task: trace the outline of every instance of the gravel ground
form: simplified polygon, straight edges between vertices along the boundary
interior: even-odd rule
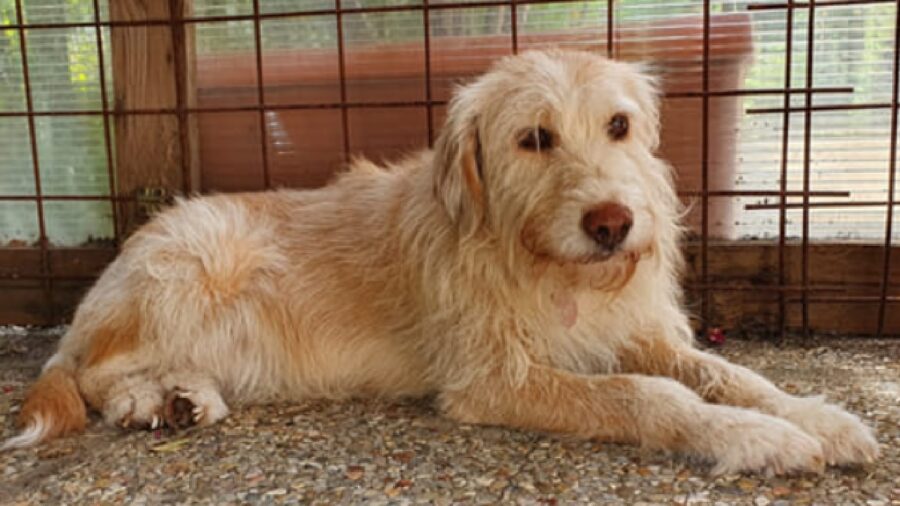
[[[563,437],[455,424],[440,418],[427,402],[316,402],[251,408],[238,412],[214,427],[172,434],[164,432],[119,432],[94,422],[86,434],[53,442],[42,447],[0,454],[0,504],[127,503],[380,503],[673,504],[835,504],[900,505],[900,340],[834,339],[779,344],[730,340],[718,350],[732,360],[762,372],[789,391],[800,394],[825,393],[876,425],[884,456],[869,467],[830,469],[822,475],[804,475],[787,478],[741,475],[707,478],[704,465],[624,446],[594,443]],[[0,328],[0,437],[12,435],[14,412],[58,336],[58,330],[30,332]]]

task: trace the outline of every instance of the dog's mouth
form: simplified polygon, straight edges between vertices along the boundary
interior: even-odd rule
[[[629,248],[624,248],[619,244],[611,248],[602,247],[598,245],[593,251],[577,255],[562,255],[538,240],[538,235],[534,233],[532,228],[525,226],[520,235],[521,244],[527,252],[531,254],[538,263],[550,263],[562,266],[582,266],[597,265],[609,262],[614,263],[621,262],[636,264],[648,251],[640,251]]]
[[[612,249],[601,249],[595,252],[580,258],[574,263],[591,264],[605,262],[618,256],[626,257],[632,254],[624,251],[619,247]]]
[[[564,257],[536,248],[531,245],[524,243],[525,248],[534,256],[537,261],[550,262],[562,266],[588,266],[597,265],[605,263],[615,263],[619,261],[635,264],[640,261],[644,254],[642,252],[630,250],[625,250],[621,248],[607,249],[601,249],[587,254],[571,257]]]
[[[632,279],[644,254],[636,251],[620,251],[602,252],[571,259],[562,259],[546,255],[536,255],[535,272],[541,277],[549,268],[560,274],[574,286],[585,286],[595,290],[614,293],[623,289]]]

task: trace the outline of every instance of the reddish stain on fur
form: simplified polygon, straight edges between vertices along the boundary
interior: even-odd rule
[[[570,292],[563,290],[552,293],[551,298],[558,310],[560,323],[567,328],[574,326],[578,318],[578,306],[576,301]]]

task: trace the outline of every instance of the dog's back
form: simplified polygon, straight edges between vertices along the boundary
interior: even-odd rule
[[[29,393],[19,417],[24,434],[7,442],[4,447],[24,446],[83,429],[86,422],[84,402],[103,413],[108,422],[128,426],[154,426],[164,424],[166,396],[171,391],[183,392],[199,411],[198,422],[212,423],[226,414],[224,399],[232,403],[310,397],[345,397],[349,395],[407,395],[428,392],[425,369],[408,347],[396,342],[404,323],[382,310],[386,306],[403,306],[409,303],[389,296],[407,294],[410,290],[391,290],[390,284],[400,280],[392,265],[400,258],[395,241],[373,240],[373,236],[397,233],[408,198],[402,193],[414,183],[398,181],[413,174],[410,170],[376,171],[362,166],[320,190],[204,197],[180,201],[134,234],[82,302],[56,354]],[[417,311],[412,307],[400,313],[412,318]],[[341,228],[353,233],[334,233]]]

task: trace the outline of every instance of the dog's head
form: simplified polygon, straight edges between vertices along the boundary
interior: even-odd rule
[[[435,185],[437,196],[464,236],[484,230],[532,257],[561,264],[594,264],[616,258],[637,258],[660,247],[659,240],[675,236],[677,205],[668,166],[652,156],[658,144],[658,101],[655,82],[633,65],[582,52],[548,51],[529,52],[501,60],[491,71],[459,91],[450,104],[446,126],[436,144]]]

